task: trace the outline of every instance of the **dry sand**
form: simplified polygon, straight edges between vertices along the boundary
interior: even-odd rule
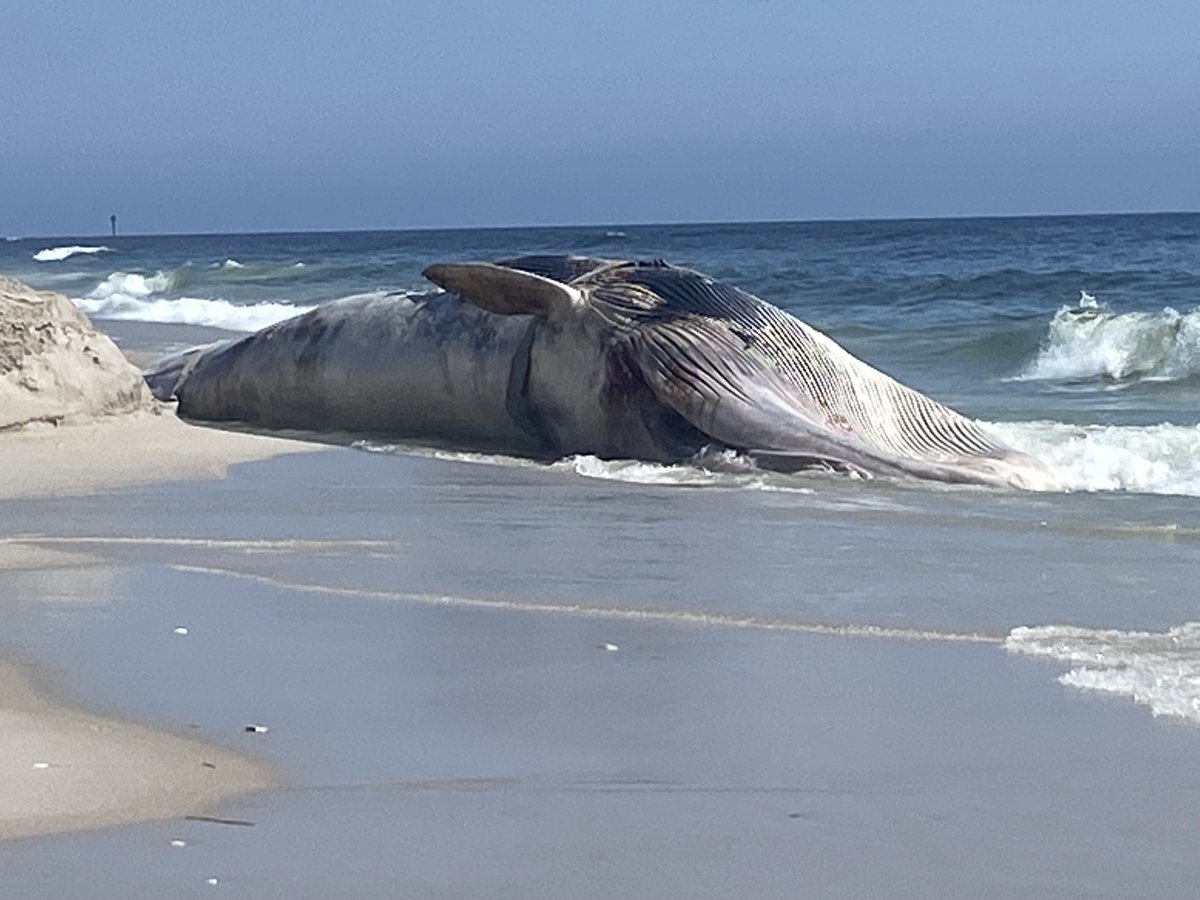
[[[168,408],[162,413],[154,409],[57,426],[39,424],[0,434],[0,498],[70,495],[157,481],[222,477],[230,465],[282,454],[317,450],[319,445],[257,435],[237,433],[190,425],[178,419]]]
[[[127,362],[112,340],[95,329],[85,315],[63,294],[36,291],[17,280],[0,275],[0,431],[38,422],[88,421],[95,417],[147,408],[151,396],[137,369]]]

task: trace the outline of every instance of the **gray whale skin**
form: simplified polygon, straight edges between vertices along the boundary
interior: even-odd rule
[[[1046,490],[1059,486],[1043,463],[1002,443],[974,422],[871,367],[804,322],[763,300],[700,273],[659,261],[634,262],[536,255],[497,263],[444,263],[428,266],[424,275],[444,290],[423,295],[364,296],[335,301],[245,337],[169,356],[144,374],[158,399],[177,399],[181,417],[268,429],[298,429],[391,437],[439,447],[554,459],[573,454],[667,462],[687,461],[706,448],[733,449],[765,468],[790,471],[814,467],[855,474]]]

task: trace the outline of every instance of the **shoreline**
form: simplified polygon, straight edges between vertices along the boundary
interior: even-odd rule
[[[1079,692],[1059,685],[1060,663],[1009,655],[992,643],[883,639],[855,624],[887,624],[889,636],[920,629],[1005,633],[1015,623],[1061,618],[1104,625],[1118,619],[1109,574],[1142,573],[1141,592],[1169,590],[1194,563],[1193,544],[1078,530],[1092,503],[1015,508],[993,497],[907,496],[908,512],[834,503],[834,486],[817,496],[644,487],[421,457],[339,449],[235,466],[227,478],[0,504],[11,542],[0,546],[7,655],[29,660],[56,697],[173,735],[211,737],[286,774],[287,786],[219,801],[220,822],[174,819],[0,844],[11,892],[27,897],[191,895],[216,879],[226,896],[594,896],[596,884],[619,896],[794,896],[798,882],[814,894],[910,896],[1192,896],[1200,859],[1191,829],[1199,799],[1178,780],[1195,758],[1196,730],[1157,719],[1129,700]],[[834,634],[743,627],[776,616],[795,627],[819,619],[849,626]],[[967,578],[978,595],[975,613],[954,601]],[[915,544],[932,548],[929,566],[903,564]],[[1183,596],[1156,614],[1175,622],[1188,606]],[[22,774],[58,777],[70,768],[34,769],[27,755]],[[1072,563],[1102,558],[1093,578]],[[968,552],[983,545],[997,551],[982,563]],[[1017,525],[1034,516],[1051,523],[1034,531]],[[1020,572],[1004,561],[1023,552]]]
[[[6,787],[0,799],[0,841],[164,819],[202,812],[234,797],[279,786],[283,783],[267,767],[234,750],[123,719],[89,712],[38,686],[38,663],[15,663],[7,652],[0,660],[0,775]],[[320,450],[319,446],[283,439],[235,433],[188,425],[163,408],[58,425],[33,425],[0,434],[0,471],[18,475],[0,480],[0,502],[74,496],[163,482],[225,477],[231,465],[286,454]],[[11,539],[0,543],[0,573],[26,573],[34,578],[65,569],[85,569],[103,562],[90,554],[43,549]],[[34,595],[33,602],[53,602]]]

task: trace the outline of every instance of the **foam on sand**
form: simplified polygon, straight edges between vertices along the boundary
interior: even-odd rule
[[[1126,696],[1149,707],[1154,716],[1172,716],[1200,723],[1200,622],[1189,622],[1162,632],[1126,631],[1059,625],[1015,628],[1002,645],[1011,653],[1044,657],[1068,664],[1073,667],[1058,679],[1062,683],[1076,688]]]
[[[1200,496],[1200,426],[1164,424],[1149,426],[1081,426],[1051,421],[1015,422],[978,422],[980,426],[1013,447],[1045,462],[1066,491],[1101,492],[1115,491]],[[821,485],[804,474],[787,474],[764,471],[731,451],[707,452],[686,463],[664,464],[628,459],[603,460],[591,455],[572,456],[555,463],[552,468],[589,478],[630,483],[809,493]],[[499,455],[449,451],[373,441],[355,441],[354,447],[374,452],[415,454],[456,461],[508,466],[541,467],[541,463]]]
[[[264,768],[233,752],[130,723],[93,715],[55,704],[36,691],[21,671],[0,661],[0,783],[0,840],[197,814],[226,798],[278,785],[277,780]]]

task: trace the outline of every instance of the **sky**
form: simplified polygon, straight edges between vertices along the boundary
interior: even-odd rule
[[[207,232],[1036,214],[1200,209],[1200,2],[1181,0],[1143,3],[1061,0],[839,2],[599,0],[589,2],[369,0],[67,2],[6,0],[0,20],[0,234],[80,235],[106,232],[113,213],[126,233]]]

